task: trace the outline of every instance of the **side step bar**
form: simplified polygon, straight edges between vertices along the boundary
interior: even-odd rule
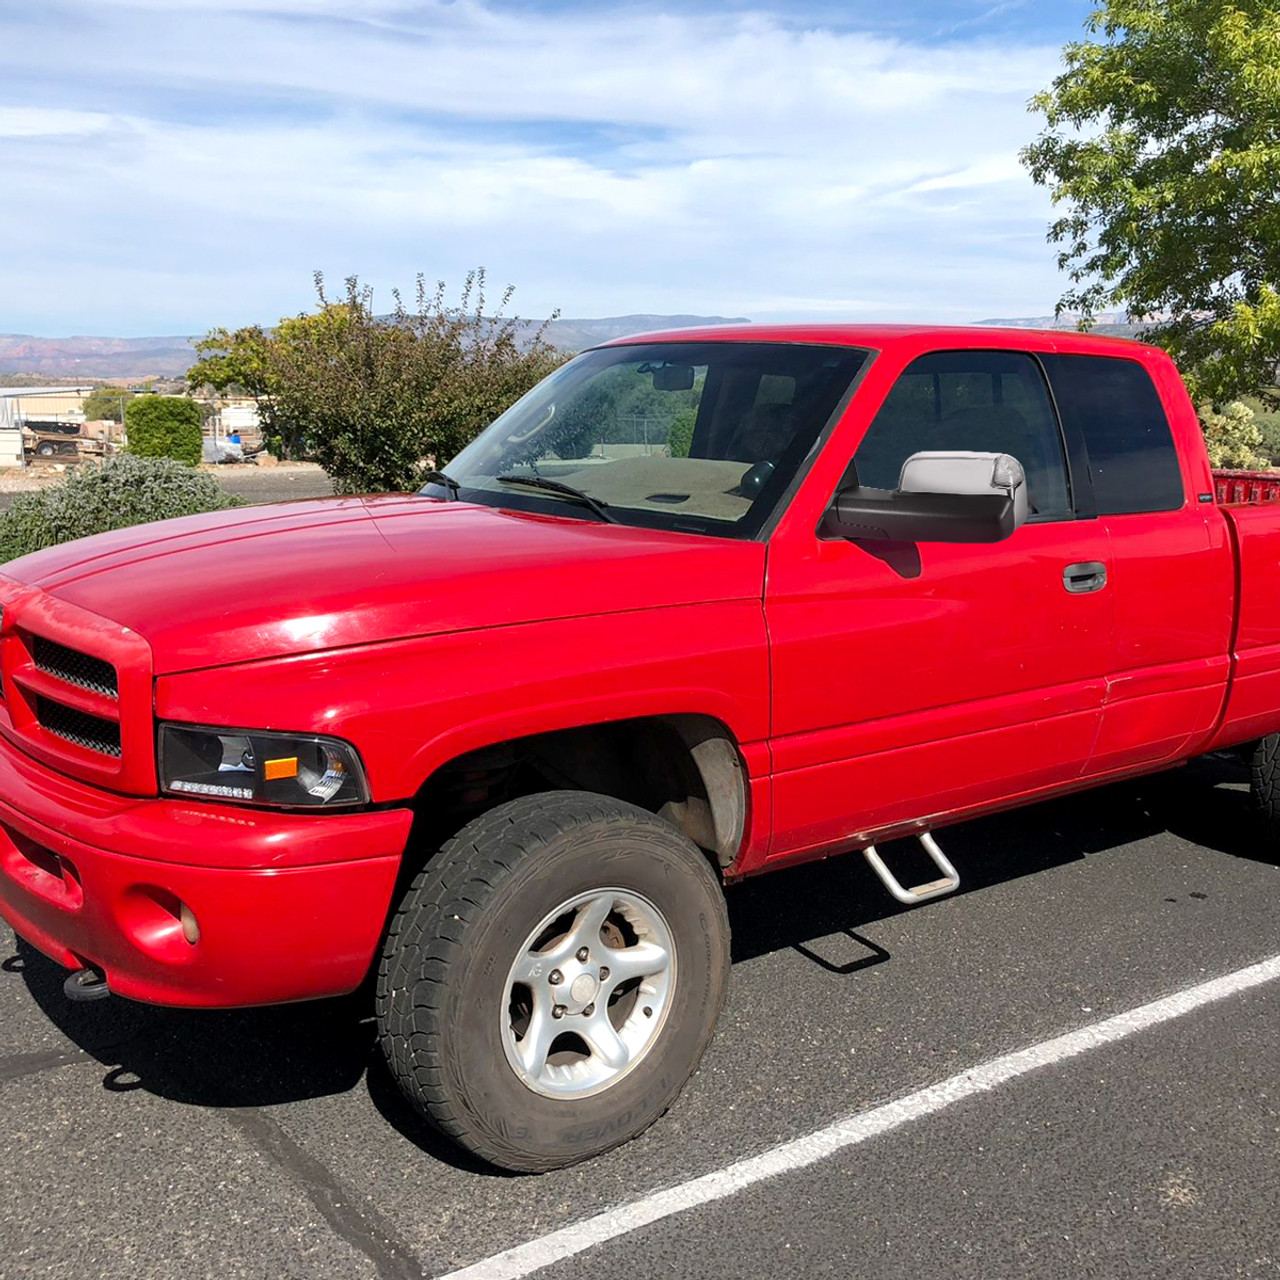
[[[891,872],[873,844],[863,851],[868,862],[888,891],[897,901],[906,905],[913,905],[952,893],[959,887],[960,879],[958,872],[942,852],[931,834],[926,832],[918,836],[919,842],[942,875],[939,879],[910,888],[904,887]]]

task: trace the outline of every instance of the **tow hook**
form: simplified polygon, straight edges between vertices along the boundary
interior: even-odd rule
[[[96,967],[87,967],[70,974],[66,979],[63,987],[64,995],[73,1002],[88,1002],[106,998],[111,994],[105,973]]]

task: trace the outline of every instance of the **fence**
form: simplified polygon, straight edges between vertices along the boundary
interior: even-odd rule
[[[660,417],[649,415],[617,415],[614,420],[613,430],[606,433],[602,446],[606,448],[609,443],[627,446],[640,446],[643,456],[667,453],[669,433],[673,416]]]

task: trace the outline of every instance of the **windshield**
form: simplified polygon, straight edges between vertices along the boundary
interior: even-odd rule
[[[502,415],[445,468],[464,500],[575,517],[751,537],[768,518],[835,412],[869,353],[845,347],[735,341],[715,343],[665,343],[610,347],[584,353],[557,370]],[[422,491],[447,497],[444,484],[434,483]]]

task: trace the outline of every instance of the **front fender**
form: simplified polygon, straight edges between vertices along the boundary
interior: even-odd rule
[[[749,764],[768,751],[768,649],[760,600],[744,600],[675,607],[480,629],[165,676],[156,681],[157,718],[214,725],[328,733],[353,741],[364,759],[376,803],[410,799],[438,767],[467,751],[540,732],[645,716],[688,713],[714,717],[734,734]]]

